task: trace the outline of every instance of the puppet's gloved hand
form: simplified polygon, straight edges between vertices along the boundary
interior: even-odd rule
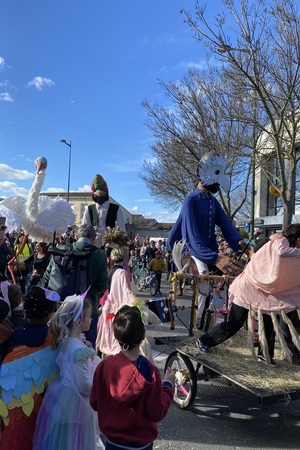
[[[227,255],[220,253],[217,260],[215,265],[216,265],[218,269],[222,271],[225,275],[233,276],[237,276],[243,271],[244,267],[244,265],[238,261],[232,258]]]

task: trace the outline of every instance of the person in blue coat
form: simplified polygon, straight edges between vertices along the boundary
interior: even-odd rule
[[[186,248],[195,262],[199,273],[214,271],[218,268],[223,273],[230,275],[235,275],[241,272],[243,268],[242,264],[235,261],[226,254],[219,252],[215,231],[217,225],[220,229],[225,239],[233,251],[245,250],[246,244],[242,237],[236,229],[218,201],[213,194],[217,193],[221,187],[227,192],[230,187],[230,182],[228,177],[225,173],[226,165],[226,159],[218,153],[212,152],[207,152],[201,159],[197,169],[197,175],[199,182],[195,190],[188,195],[184,200],[180,214],[169,235],[167,243],[167,247],[172,250],[175,243],[179,241],[185,241]],[[205,296],[200,293],[197,317],[197,328],[202,329],[204,318],[205,303],[207,303]]]

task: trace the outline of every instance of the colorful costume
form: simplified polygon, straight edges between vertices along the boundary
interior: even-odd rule
[[[96,370],[91,391],[90,402],[93,409],[98,412],[98,421],[100,429],[109,440],[122,445],[135,444],[135,448],[144,446],[155,440],[157,436],[157,422],[163,419],[167,413],[173,398],[173,388],[162,386],[159,370],[141,355],[135,363],[131,361],[121,352],[116,355],[103,360]]]
[[[0,447],[3,450],[13,449],[16,450],[32,450],[32,444],[36,423],[37,415],[42,402],[43,393],[48,385],[57,376],[58,368],[55,362],[58,350],[52,351],[49,346],[49,341],[42,347],[34,349],[20,345],[7,354],[0,368],[0,420],[1,424]]]
[[[279,234],[270,237],[270,241],[263,246],[259,251],[254,254],[242,273],[234,280],[230,287],[229,294],[229,299],[236,304],[245,308],[268,313],[273,311],[277,313],[283,311],[287,313],[295,309],[300,307],[300,249],[294,247],[290,247],[289,242],[286,238]]]
[[[100,361],[94,350],[87,348],[79,339],[66,337],[62,343],[56,362],[60,370],[60,376],[53,382],[49,386],[44,397],[43,402],[38,415],[34,439],[33,450],[64,450],[68,449],[77,450],[89,449],[90,450],[96,450],[97,431],[96,416],[89,404],[89,398],[93,375],[96,368]]]
[[[115,313],[124,305],[132,306],[136,299],[131,289],[129,278],[127,271],[120,268],[113,275],[111,283],[110,291],[102,309],[102,313],[99,318],[97,335],[96,346],[101,352],[107,355],[116,355],[120,350],[120,346],[118,342],[114,337],[112,325],[112,321],[107,319],[108,314]]]
[[[285,314],[300,307],[300,281],[299,277],[300,267],[300,248],[290,247],[289,241],[279,233],[270,237],[270,241],[261,248],[254,254],[242,273],[234,280],[229,289],[229,298],[232,304],[229,316],[227,321],[219,324],[210,331],[201,336],[201,344],[208,347],[213,347],[223,342],[236,333],[247,319],[248,311],[258,312],[261,343],[259,354],[263,353],[268,359],[268,354],[272,359],[274,354],[275,332],[283,349],[286,359],[291,360],[291,356],[280,329],[276,315],[281,313],[288,326],[297,349],[300,343],[292,323]],[[250,316],[248,321],[250,333],[251,333],[252,322]],[[264,333],[266,338],[264,342]]]

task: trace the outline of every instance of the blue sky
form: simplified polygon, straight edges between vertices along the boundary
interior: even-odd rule
[[[88,1],[70,0],[31,0],[27,1],[1,0],[0,61],[0,198],[26,194],[32,183],[34,174],[34,159],[41,154],[49,160],[43,191],[67,191],[69,148],[58,141],[65,139],[72,142],[70,191],[90,191],[90,184],[95,174],[99,173],[107,180],[110,195],[132,213],[138,213],[164,222],[176,219],[178,214],[167,211],[151,196],[143,182],[138,176],[144,160],[151,158],[150,145],[154,137],[145,125],[146,112],[141,106],[142,99],[167,103],[157,79],[173,81],[182,77],[191,65],[201,65],[205,58],[205,51],[194,39],[180,12],[182,6],[191,12],[195,11],[195,2],[190,0],[92,0]],[[222,1],[214,0],[213,5],[207,7],[208,17],[212,17],[220,7]]]

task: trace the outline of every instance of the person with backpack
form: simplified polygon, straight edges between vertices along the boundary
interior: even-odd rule
[[[51,250],[52,256],[43,277],[44,285],[57,292],[61,295],[62,301],[67,296],[84,293],[89,288],[87,297],[91,304],[92,308],[92,319],[90,329],[85,334],[87,339],[95,347],[97,332],[98,312],[99,300],[107,288],[108,275],[107,268],[107,259],[105,251],[99,248],[94,245],[97,234],[92,225],[84,224],[78,230],[76,234],[76,242],[65,246],[60,246]],[[68,284],[62,286],[63,282]],[[62,290],[63,294],[59,291]]]
[[[102,247],[102,239],[106,231],[106,227],[115,228],[117,225],[121,231],[125,231],[125,223],[122,211],[119,205],[111,203],[109,200],[109,196],[108,187],[106,182],[101,175],[97,174],[94,178],[91,185],[92,193],[92,198],[95,204],[88,205],[85,210],[83,215],[82,224],[92,225],[98,233],[95,243],[96,247]]]

